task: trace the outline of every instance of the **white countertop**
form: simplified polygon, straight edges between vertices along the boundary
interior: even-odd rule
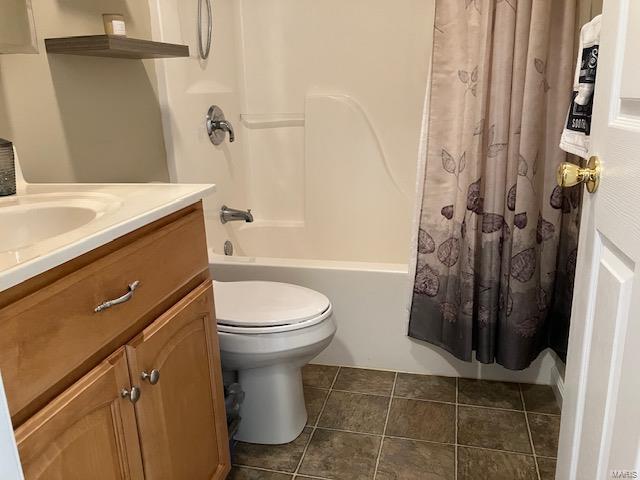
[[[29,245],[22,244],[19,248],[0,251],[0,292],[90,251],[156,220],[197,202],[215,189],[215,185],[185,184],[154,184],[28,184],[16,195],[0,198],[0,236],[3,227],[1,218],[3,207],[19,207],[37,203],[58,205],[73,204],[97,210],[95,218],[74,229]]]

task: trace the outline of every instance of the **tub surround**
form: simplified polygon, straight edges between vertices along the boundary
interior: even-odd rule
[[[73,229],[34,243],[21,244],[17,249],[0,250],[0,292],[97,248],[113,240],[196,202],[215,190],[215,185],[153,184],[30,184],[22,187],[17,195],[0,198],[0,223],[4,214],[19,215],[30,209],[38,209],[74,207],[94,211],[96,217]]]

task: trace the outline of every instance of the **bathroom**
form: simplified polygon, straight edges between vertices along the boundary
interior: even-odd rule
[[[640,296],[633,283],[640,254],[640,215],[635,202],[640,181],[627,173],[640,153],[640,94],[636,53],[640,45],[640,5],[628,0],[347,0],[0,0],[0,388],[0,479],[51,479],[122,478],[265,480],[424,480],[546,480],[638,478],[640,470],[640,385],[635,375],[640,329],[633,323]]]

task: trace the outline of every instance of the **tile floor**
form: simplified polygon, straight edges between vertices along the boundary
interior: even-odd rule
[[[229,480],[297,480],[308,479],[367,480],[554,480],[560,412],[551,387],[474,380],[317,365],[308,365],[303,371],[309,424],[298,438],[289,444],[277,446],[239,444]]]

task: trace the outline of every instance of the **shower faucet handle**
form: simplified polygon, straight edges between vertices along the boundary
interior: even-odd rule
[[[234,130],[232,125],[229,121],[225,120],[218,121],[212,121],[211,126],[213,130],[222,130],[228,132],[229,136],[229,142],[234,142],[235,136]]]
[[[224,140],[226,131],[229,135],[229,142],[234,142],[235,138],[235,133],[232,124],[225,118],[224,113],[221,108],[213,104],[208,111],[206,119],[206,128],[211,142],[215,145],[220,145]]]

